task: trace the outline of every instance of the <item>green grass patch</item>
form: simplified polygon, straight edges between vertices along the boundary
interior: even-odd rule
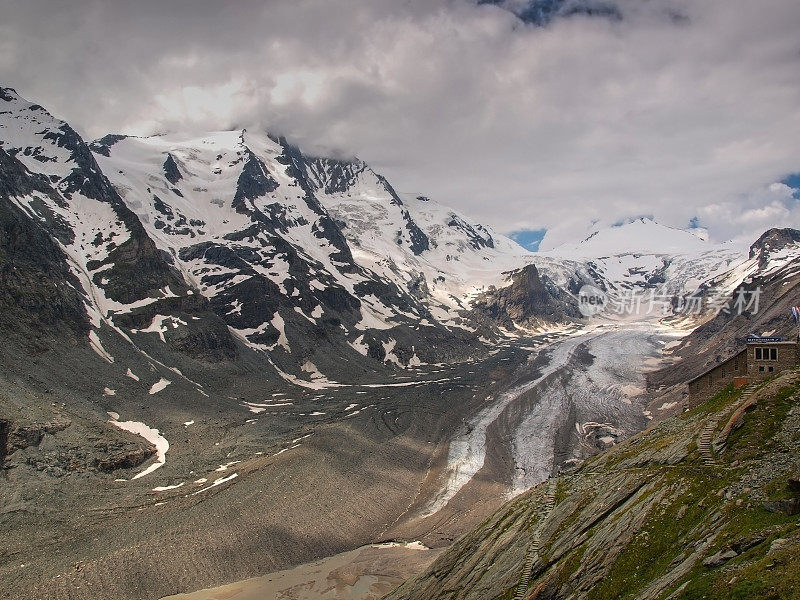
[[[512,600],[515,596],[518,586],[515,586],[505,591],[503,594],[502,594],[494,598],[493,600]]]
[[[583,514],[587,506],[593,501],[593,495],[585,492],[579,496],[575,507],[565,519],[560,523],[555,531],[548,540],[541,540],[540,556],[545,557],[550,556],[553,542],[559,538],[563,533],[571,528]]]
[[[725,408],[739,399],[743,392],[743,388],[735,389],[732,383],[731,383],[711,398],[686,412],[681,414],[680,418],[684,420],[690,419],[699,415],[714,413],[719,411]]]
[[[569,553],[560,561],[556,567],[558,569],[557,574],[557,584],[559,588],[568,583],[574,574],[579,568],[587,546],[584,544]]]
[[[745,540],[751,540],[754,545],[721,567],[707,568],[699,562],[683,580],[690,582],[677,598],[685,600],[702,600],[744,599],[765,600],[798,598],[797,592],[789,595],[789,590],[800,590],[800,554],[797,546],[800,541],[797,526],[800,518],[768,512],[760,505],[749,507],[737,507],[730,501],[724,508],[722,529],[712,548],[708,550],[709,555],[723,548],[739,545]],[[767,555],[771,542],[776,538],[794,536],[793,546],[788,553],[789,558]]]
[[[684,553],[688,554],[696,538],[699,524],[708,519],[710,514],[722,504],[723,500],[716,493],[728,483],[725,478],[709,478],[703,473],[688,469],[664,469],[659,487],[651,493],[657,493],[661,490],[668,489],[667,498],[673,490],[685,487],[685,491],[666,506],[659,503],[653,506],[641,530],[615,560],[608,574],[589,594],[590,600],[634,599],[651,582],[666,573],[670,564]]]
[[[789,546],[783,550],[768,554],[771,540],[749,551],[722,568],[710,569],[700,566],[690,574],[689,583],[677,598],[681,600],[799,600],[800,596],[800,537],[796,532],[789,538]]]
[[[744,424],[730,435],[725,454],[727,460],[745,460],[757,458],[763,454],[765,449],[780,430],[783,422],[794,403],[794,397],[798,391],[798,384],[783,387],[777,394],[770,397],[759,399],[757,407],[745,417]]]
[[[557,481],[555,493],[554,498],[555,505],[558,505],[568,497],[568,486],[567,482],[563,479],[559,478]]]

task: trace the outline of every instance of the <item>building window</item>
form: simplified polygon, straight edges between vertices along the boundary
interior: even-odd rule
[[[770,373],[774,372],[774,366],[770,366],[769,365],[768,370]]]
[[[738,371],[739,369],[739,365],[737,361],[734,365],[734,371]]]
[[[764,372],[765,370],[764,366],[759,366],[759,372]]]
[[[755,360],[774,361],[778,360],[778,348],[762,348],[758,347],[760,348],[755,348]]]

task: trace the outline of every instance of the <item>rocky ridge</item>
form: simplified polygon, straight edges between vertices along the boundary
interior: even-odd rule
[[[590,599],[627,598],[668,599],[691,598],[796,598],[800,532],[798,487],[800,423],[800,377],[795,370],[773,379],[747,395],[729,388],[702,406],[661,423],[515,499],[444,553],[427,571],[386,596],[392,600],[434,598],[585,598]],[[698,445],[713,422],[711,453],[706,457]],[[526,552],[534,538],[541,545],[534,560],[526,562]],[[552,509],[548,506],[547,489],[556,486]],[[524,590],[517,588],[524,577],[530,581]],[[528,576],[522,572],[523,566],[532,568]]]

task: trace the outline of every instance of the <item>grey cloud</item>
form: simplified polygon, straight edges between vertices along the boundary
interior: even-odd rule
[[[586,233],[591,223],[608,224],[646,213],[670,225],[685,226],[695,215],[716,239],[754,235],[769,224],[799,225],[797,201],[767,187],[788,173],[800,170],[800,5],[793,0],[617,1],[620,21],[580,15],[551,21],[547,27],[526,26],[509,10],[468,0],[289,0],[221,2],[191,1],[0,2],[0,80],[70,121],[91,138],[110,132],[148,133],[161,130],[261,127],[286,135],[312,151],[357,154],[388,176],[401,191],[427,194],[501,230],[549,228],[543,248]]]

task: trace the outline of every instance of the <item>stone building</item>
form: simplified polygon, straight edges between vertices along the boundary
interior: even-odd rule
[[[700,401],[708,399],[732,383],[738,388],[753,382],[760,381],[797,365],[800,360],[800,348],[797,341],[790,341],[782,338],[750,336],[746,341],[745,347],[735,355],[705,372],[689,382],[689,396],[692,401]]]

